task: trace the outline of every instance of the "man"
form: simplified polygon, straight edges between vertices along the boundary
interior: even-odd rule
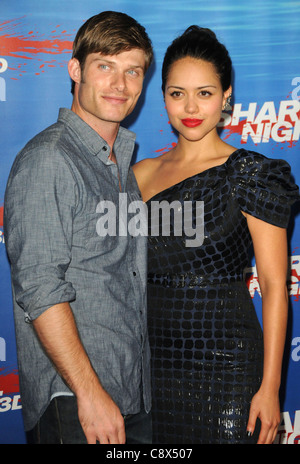
[[[102,202],[109,201],[115,203],[117,216],[119,193],[126,193],[128,202],[141,199],[130,165],[135,139],[134,134],[120,126],[121,121],[133,110],[141,93],[144,75],[152,60],[153,55],[151,43],[143,27],[130,17],[119,12],[104,12],[91,18],[79,29],[73,45],[73,55],[68,67],[72,83],[73,102],[71,110],[61,109],[56,123],[32,139],[16,158],[9,177],[5,199],[5,233],[7,250],[11,265],[20,383],[25,428],[34,443],[149,443],[150,380],[149,367],[149,351],[146,326],[146,237],[140,236],[98,234],[97,228]]]

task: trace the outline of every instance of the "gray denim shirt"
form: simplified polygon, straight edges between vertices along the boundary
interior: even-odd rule
[[[11,264],[11,269],[21,396],[25,429],[30,430],[36,423],[54,395],[72,394],[43,351],[30,322],[56,303],[70,302],[83,345],[102,384],[116,402],[123,414],[138,413],[140,406],[140,387],[142,386],[145,410],[150,411],[150,358],[146,322],[146,258],[147,236],[126,233],[125,219],[129,221],[132,216],[125,211],[126,205],[136,201],[142,203],[140,193],[130,165],[136,135],[126,129],[120,128],[114,147],[117,165],[109,160],[109,146],[98,134],[71,110],[61,109],[56,123],[33,138],[18,155],[11,170],[5,196],[4,228],[7,251]],[[118,232],[119,220],[120,188],[123,195],[121,211],[123,235],[112,233],[114,218],[105,215],[108,211],[102,206],[115,205],[115,223]],[[110,228],[110,235],[102,231],[105,226]]]

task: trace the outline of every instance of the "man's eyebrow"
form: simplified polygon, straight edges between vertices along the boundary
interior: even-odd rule
[[[137,65],[134,64],[129,67],[134,68],[142,68],[143,70],[144,66],[140,64],[135,64]]]
[[[94,58],[93,61],[100,61],[104,62],[108,64],[112,64],[112,65],[116,64],[116,62],[112,60],[110,60],[106,58],[99,56]],[[131,64],[127,67],[131,69],[134,68],[139,68],[144,69],[144,66],[141,64]]]
[[[111,60],[109,60],[105,58],[100,56],[97,56],[93,58],[93,61],[103,61],[107,63],[114,64],[115,62]]]

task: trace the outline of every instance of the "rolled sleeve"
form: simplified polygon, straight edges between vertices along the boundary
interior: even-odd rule
[[[45,146],[24,152],[16,160],[11,173],[6,190],[4,206],[4,229],[7,253],[11,264],[11,272],[16,302],[24,311],[26,315],[26,320],[33,320],[44,311],[55,304],[76,299],[75,291],[71,283],[65,280],[65,274],[71,259],[72,235],[72,226],[76,194],[73,177],[69,167],[62,154],[57,150],[47,150]]]

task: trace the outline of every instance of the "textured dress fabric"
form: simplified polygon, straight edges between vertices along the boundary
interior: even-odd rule
[[[153,442],[163,444],[171,443],[196,444],[236,444],[256,442],[259,430],[251,437],[245,436],[251,399],[259,388],[262,379],[263,357],[263,339],[261,327],[243,275],[244,268],[249,264],[249,248],[252,242],[243,211],[276,226],[287,227],[292,203],[298,199],[298,187],[292,182],[289,165],[283,160],[272,160],[254,152],[239,149],[234,152],[225,163],[195,175],[155,195],[147,203],[149,217],[148,258],[148,322],[152,362],[153,420]],[[179,215],[189,203],[193,205],[193,226],[195,230],[203,225],[203,241],[195,246],[188,245],[185,224],[182,219],[181,234],[178,228]],[[203,202],[204,212],[196,208],[197,202]],[[168,204],[173,206],[168,210],[163,208]],[[169,219],[170,232],[166,226]]]

